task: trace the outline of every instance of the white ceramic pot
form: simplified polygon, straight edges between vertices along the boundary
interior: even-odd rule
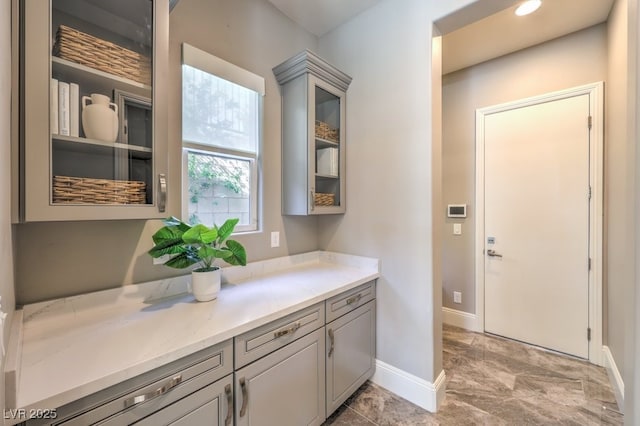
[[[90,139],[95,139],[108,142],[115,142],[118,135],[118,108],[116,104],[111,102],[109,97],[101,94],[91,94],[90,97],[82,96],[82,122],[85,136]]]
[[[212,300],[217,298],[219,292],[221,287],[221,269],[219,268],[214,271],[200,272],[193,271],[192,273],[191,290],[196,300],[203,302]]]

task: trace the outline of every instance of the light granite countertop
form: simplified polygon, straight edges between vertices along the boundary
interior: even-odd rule
[[[8,399],[16,405],[7,404],[7,409],[53,409],[233,337],[379,277],[379,263],[376,259],[320,251],[252,263],[244,267],[223,267],[223,286],[216,301],[198,302],[187,292],[189,276],[152,282],[28,305],[21,310],[22,322],[13,328],[11,343],[20,347],[9,348],[15,359],[8,363],[5,374]]]

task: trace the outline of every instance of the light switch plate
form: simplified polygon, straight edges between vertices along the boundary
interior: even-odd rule
[[[453,234],[456,235],[462,235],[462,224],[460,223],[454,223],[453,226]]]
[[[271,247],[274,248],[278,247],[280,246],[279,241],[279,232],[275,231],[276,232],[271,232]]]
[[[453,293],[454,303],[461,304],[462,302],[462,297],[461,292],[455,291]]]

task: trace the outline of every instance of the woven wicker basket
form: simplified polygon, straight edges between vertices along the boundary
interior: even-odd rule
[[[52,55],[80,64],[121,77],[127,78],[146,85],[151,85],[151,63],[150,58],[112,43],[63,25],[60,25],[57,31]]]
[[[339,141],[339,129],[334,129],[330,127],[327,123],[317,120],[315,122],[315,136],[319,138],[325,139],[330,141],[338,143]]]
[[[317,191],[314,195],[314,199],[316,207],[317,206],[333,206],[334,204],[334,200],[335,194],[331,193],[317,193]]]
[[[71,177],[63,176],[53,176],[53,203],[86,204],[144,204],[146,201],[146,182]]]

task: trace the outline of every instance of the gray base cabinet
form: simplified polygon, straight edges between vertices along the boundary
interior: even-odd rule
[[[376,290],[374,281],[344,292],[325,301],[327,358],[326,363],[326,406],[327,416],[331,415],[344,401],[368,379],[372,376],[375,370],[375,330],[376,320],[375,297]]]
[[[325,349],[324,326],[245,367],[235,372],[236,406],[236,425],[241,426],[273,425],[284,426],[321,425],[325,419]]]
[[[175,426],[199,426],[203,425],[218,426],[229,426],[233,424],[233,396],[232,392],[233,380],[232,375],[212,384],[189,396],[147,417],[134,425],[141,426],[155,426],[165,424]]]
[[[326,373],[326,399],[327,417],[332,413],[369,378],[373,375],[375,368],[375,301],[370,301],[364,305],[326,325],[327,350]]]
[[[56,420],[34,419],[27,421],[28,426],[54,425],[77,426],[95,425],[110,426],[136,425],[141,426],[171,425],[188,426],[212,425],[265,426],[319,426],[355,391],[373,375],[375,367],[375,282],[372,281],[256,328],[223,342],[59,408]]]
[[[144,374],[59,408],[56,420],[36,419],[27,421],[27,425],[54,425],[75,426],[98,425],[106,426],[141,425],[197,425],[208,424],[229,426],[233,424],[233,355],[232,341],[228,340]],[[199,420],[204,418],[208,419],[204,423]]]

